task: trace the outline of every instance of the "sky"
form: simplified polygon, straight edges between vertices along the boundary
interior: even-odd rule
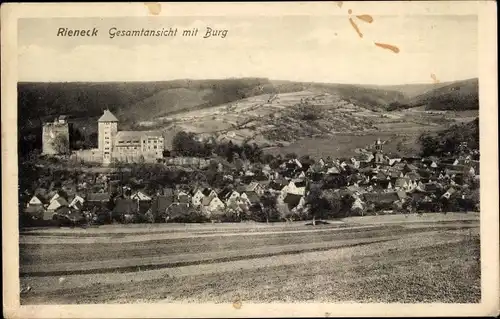
[[[372,15],[373,23],[368,23],[351,15],[364,37],[359,36],[349,21],[349,14],[329,16],[292,15],[288,16],[233,16],[229,17],[199,16],[162,16],[90,18],[24,18],[18,20],[18,81],[54,82],[87,81],[93,82],[114,81],[158,81],[189,78],[196,79],[239,77],[265,77],[277,80],[386,85],[420,83],[433,83],[432,73],[441,82],[478,77],[478,15]],[[113,27],[121,30],[178,28],[177,37],[109,38],[109,30]],[[98,29],[98,36],[86,38],[57,37],[59,27]],[[218,30],[228,30],[225,38],[217,37],[203,38],[207,27]],[[182,29],[199,28],[198,37],[181,37]],[[399,47],[399,53],[375,46],[374,41],[389,44]]]

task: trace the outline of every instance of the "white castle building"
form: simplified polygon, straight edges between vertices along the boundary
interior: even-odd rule
[[[109,164],[113,162],[153,162],[159,159],[163,158],[164,144],[164,139],[161,132],[151,131],[118,131],[118,120],[109,110],[105,110],[103,114],[98,121],[98,148],[89,150],[81,150],[74,153],[76,157],[85,161],[99,162],[105,164]]]

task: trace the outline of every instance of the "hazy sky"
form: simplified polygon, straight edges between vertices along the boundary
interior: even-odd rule
[[[349,22],[348,16],[337,16],[179,17],[94,18],[20,19],[18,25],[19,81],[150,81],[186,78],[263,77],[284,80],[344,83],[381,84],[432,83],[431,73],[441,81],[459,80],[478,76],[478,20],[476,15],[396,15],[373,15],[374,22],[367,23],[353,17],[364,36],[360,38]],[[109,30],[112,26],[120,30],[178,28],[177,37],[163,37],[109,38]],[[58,27],[99,29],[98,37],[86,38],[56,37]],[[216,29],[228,29],[226,38],[203,38],[207,26]],[[401,50],[397,54],[374,45],[374,41],[395,45]],[[198,37],[180,37],[182,29],[198,27],[199,31]]]

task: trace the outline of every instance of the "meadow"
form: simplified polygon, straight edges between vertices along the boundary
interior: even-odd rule
[[[257,223],[211,224],[112,225],[85,229],[52,228],[23,230],[20,235],[20,278],[22,288],[32,288],[21,295],[21,304],[72,304],[95,303],[172,302],[231,302],[237,298],[250,302],[296,302],[300,301],[335,302],[480,302],[479,214],[449,213],[416,215],[360,217],[334,221],[324,225],[307,226],[305,222],[264,224]]]

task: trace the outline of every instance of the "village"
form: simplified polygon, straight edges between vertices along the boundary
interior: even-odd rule
[[[306,156],[299,158],[293,153],[282,157],[262,156],[265,160],[258,162],[240,158],[235,153],[232,162],[220,157],[208,158],[179,156],[165,158],[155,164],[141,163],[116,165],[107,173],[79,173],[75,171],[67,176],[62,172],[34,181],[20,197],[26,199],[21,205],[21,225],[81,225],[115,223],[196,222],[240,222],[244,221],[269,222],[304,220],[325,220],[353,216],[426,212],[479,211],[479,163],[477,151],[465,151],[458,155],[447,158],[429,157],[396,157],[383,151],[383,142],[378,139],[355,157],[344,159],[321,158],[316,160]]]

